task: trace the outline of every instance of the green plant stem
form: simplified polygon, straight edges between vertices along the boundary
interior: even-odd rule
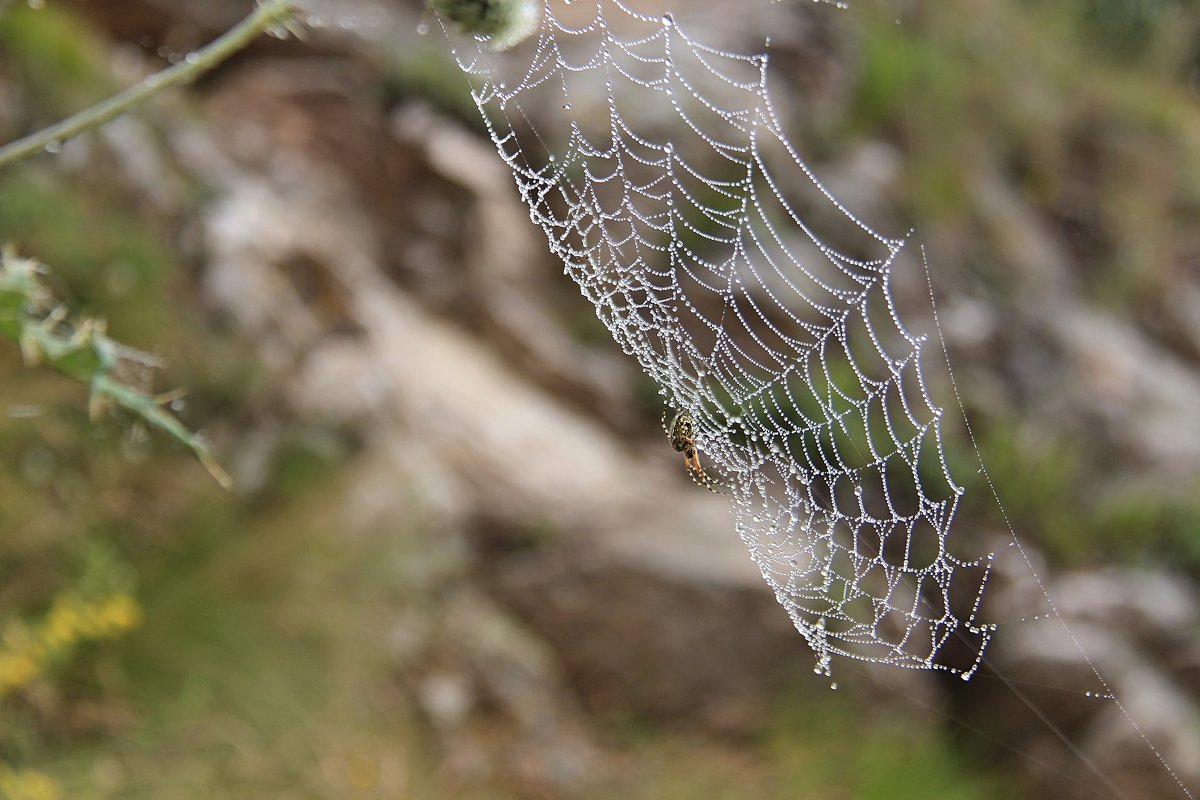
[[[207,46],[190,54],[181,62],[147,78],[140,83],[62,121],[0,148],[0,168],[34,153],[43,151],[113,119],[167,89],[191,81],[200,74],[213,68],[246,45],[270,27],[285,24],[294,12],[293,0],[264,0],[252,14]]]
[[[45,363],[76,380],[88,384],[90,391],[89,412],[94,419],[114,403],[149,424],[158,428],[189,448],[217,482],[227,490],[234,484],[212,454],[204,437],[191,431],[166,409],[173,394],[154,396],[115,377],[114,373],[122,360],[153,366],[158,366],[152,357],[108,339],[103,322],[81,318],[68,325],[66,308],[56,304],[40,276],[42,269],[37,262],[17,257],[11,248],[0,249],[0,336],[18,343],[26,364]]]

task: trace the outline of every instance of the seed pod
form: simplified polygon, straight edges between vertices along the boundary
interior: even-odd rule
[[[540,18],[540,0],[429,0],[432,11],[453,24],[462,33],[483,37],[492,51],[504,51],[528,37],[536,28]]]

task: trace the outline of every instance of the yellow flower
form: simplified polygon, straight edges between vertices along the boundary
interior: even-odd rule
[[[18,651],[19,652],[0,653],[0,695],[6,694],[11,690],[22,687],[32,681],[40,671],[42,664],[42,660],[30,652]]]
[[[80,639],[98,639],[115,637],[139,625],[142,618],[142,610],[136,599],[127,594],[114,594],[89,604],[70,591],[56,597],[41,625],[32,632],[18,621],[10,622],[0,636],[0,697],[33,681],[42,670],[47,660],[67,651]]]
[[[60,800],[61,794],[59,785],[50,777],[42,773],[32,770],[16,770],[0,765],[0,796],[8,800]]]
[[[142,610],[135,598],[126,594],[112,596],[105,601],[100,610],[100,616],[111,635],[127,631],[138,626],[142,619]]]
[[[61,649],[72,643],[77,638],[78,628],[78,613],[73,609],[61,607],[56,603],[44,624],[41,634],[42,641],[49,647],[53,649]]]

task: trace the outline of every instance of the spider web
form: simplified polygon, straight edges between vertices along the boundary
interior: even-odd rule
[[[492,53],[484,40],[456,44],[455,58],[472,79],[474,99],[535,223],[616,341],[658,385],[668,405],[693,415],[704,468],[731,496],[738,534],[778,600],[817,656],[815,671],[828,675],[833,656],[972,676],[994,628],[975,619],[993,556],[953,556],[947,542],[963,490],[952,478],[942,449],[941,408],[932,400],[921,369],[928,339],[905,328],[893,299],[892,278],[907,241],[878,233],[843,206],[806,165],[786,135],[768,91],[769,55],[694,35],[681,13],[642,13],[621,0],[552,0],[544,5],[538,33],[512,52]]]

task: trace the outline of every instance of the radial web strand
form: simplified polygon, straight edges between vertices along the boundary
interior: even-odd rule
[[[768,91],[768,55],[691,35],[683,15],[641,13],[619,0],[555,0],[544,5],[537,33],[509,52],[493,53],[483,41],[456,43],[455,57],[472,79],[474,98],[532,216],[615,340],[661,388],[667,405],[692,415],[704,469],[732,498],[736,529],[773,592],[817,656],[816,671],[828,674],[834,655],[916,669],[945,669],[969,679],[979,664],[993,627],[975,619],[993,556],[957,557],[947,545],[962,489],[951,476],[942,451],[941,412],[924,383],[922,360],[931,343],[901,323],[890,282],[907,241],[878,233],[851,213],[822,185],[787,138]]]

